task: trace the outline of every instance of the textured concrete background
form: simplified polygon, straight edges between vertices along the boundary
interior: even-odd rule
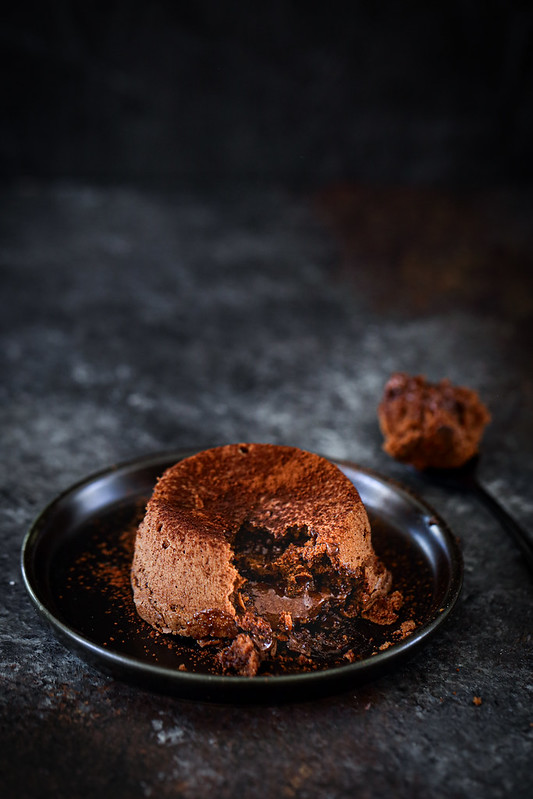
[[[531,192],[519,191],[475,194],[333,185],[313,194],[231,185],[169,193],[57,183],[44,187],[26,180],[2,191],[2,400],[0,640],[0,769],[3,797],[95,796],[468,797],[531,796],[533,731],[531,579],[503,530],[473,498],[426,484],[382,453],[375,409],[388,373],[399,368],[476,387],[495,417],[485,439],[481,479],[526,528],[533,529],[531,319],[533,310]],[[22,585],[18,562],[23,533],[42,506],[73,482],[112,463],[169,447],[200,446],[246,439],[291,444],[358,462],[409,484],[436,508],[462,541],[466,569],[464,590],[454,615],[420,654],[381,680],[324,700],[267,707],[209,706],[151,694],[100,675],[57,642],[39,620]]]
[[[429,485],[382,453],[375,408],[390,372],[401,369],[476,387],[494,415],[484,441],[480,478],[526,528],[533,531],[533,377],[533,146],[533,8],[522,1],[331,3],[327,8],[298,0],[272,0],[267,5],[209,0],[19,3],[6,8],[1,33],[2,103],[0,153],[0,188],[1,407],[0,514],[0,794],[4,797],[245,797],[479,799],[533,795],[532,580],[500,526],[473,497]],[[39,620],[21,583],[19,553],[25,530],[43,506],[75,481],[111,464],[165,448],[198,447],[246,439],[291,444],[357,462],[403,481],[430,502],[461,539],[465,561],[465,587],[454,615],[423,651],[381,680],[321,701],[259,707],[200,705],[138,690],[95,672],[59,643]]]

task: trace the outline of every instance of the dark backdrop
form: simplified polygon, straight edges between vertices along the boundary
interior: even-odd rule
[[[280,179],[297,181],[342,179],[469,184],[523,182],[533,178],[533,2],[450,0],[446,2],[311,2],[304,0],[271,0],[267,3],[196,0],[181,2],[110,0],[103,2],[50,2],[9,4],[2,27],[3,114],[0,129],[0,166],[3,177],[70,177],[94,180],[174,182],[207,178]]]

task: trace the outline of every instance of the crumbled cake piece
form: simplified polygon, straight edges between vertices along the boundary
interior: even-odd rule
[[[261,661],[260,655],[251,637],[241,632],[229,646],[221,650],[218,656],[224,672],[241,676],[255,676],[259,668]]]
[[[385,386],[383,397],[378,408],[378,419],[384,438],[384,449],[391,456],[418,469],[433,468],[453,468],[462,466],[477,453],[483,432],[490,419],[490,414],[476,392],[468,388],[453,385],[447,378],[437,383],[430,383],[422,376],[412,376],[399,372],[392,375]]]

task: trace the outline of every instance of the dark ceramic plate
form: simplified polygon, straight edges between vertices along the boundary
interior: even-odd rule
[[[444,522],[420,499],[395,482],[348,462],[336,463],[358,489],[372,523],[374,547],[393,573],[395,587],[402,591],[406,600],[397,624],[385,628],[368,623],[358,633],[356,662],[322,668],[316,671],[262,675],[251,677],[221,676],[209,672],[212,653],[185,639],[157,634],[137,616],[132,602],[129,575],[134,530],[157,478],[169,466],[194,452],[181,451],[159,454],[109,468],[77,484],[55,499],[38,517],[24,539],[22,551],[22,572],[27,589],[40,614],[49,622],[60,639],[99,670],[138,685],[192,699],[223,702],[257,702],[302,699],[336,692],[396,668],[399,662],[434,634],[453,608],[461,590],[463,566],[460,548]],[[414,622],[414,630],[406,634],[405,621]]]

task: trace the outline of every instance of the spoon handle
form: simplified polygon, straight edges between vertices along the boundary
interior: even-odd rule
[[[533,544],[526,532],[510,515],[504,508],[477,480],[472,480],[471,487],[478,497],[493,514],[514,540],[521,551],[524,558],[532,574],[533,574]]]

